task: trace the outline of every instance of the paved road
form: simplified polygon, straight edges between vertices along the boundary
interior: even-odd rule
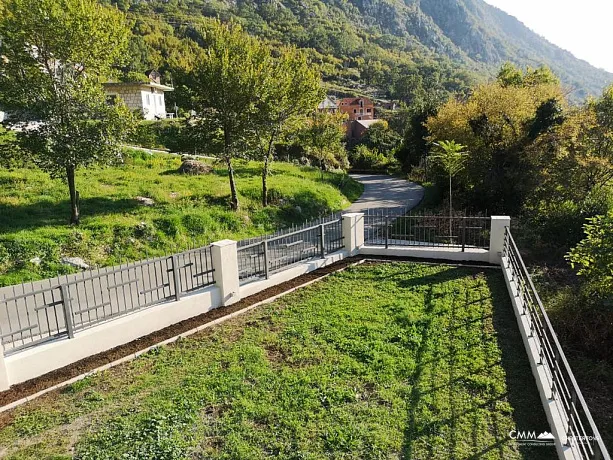
[[[364,184],[364,194],[346,211],[356,212],[363,211],[367,209],[398,207],[404,207],[413,208],[420,202],[424,194],[424,190],[422,186],[402,179],[386,175],[351,174],[351,177]]]

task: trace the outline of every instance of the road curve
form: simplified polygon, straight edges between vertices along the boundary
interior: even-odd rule
[[[351,205],[346,211],[355,212],[363,211],[367,209],[392,208],[403,207],[413,208],[421,201],[424,195],[424,188],[418,184],[399,178],[387,175],[351,174],[351,177],[364,184],[364,191],[360,198]]]

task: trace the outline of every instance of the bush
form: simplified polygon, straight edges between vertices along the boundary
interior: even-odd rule
[[[586,236],[567,256],[574,268],[579,267],[578,274],[586,279],[585,287],[588,295],[594,295],[608,302],[613,301],[613,210],[607,214],[588,219],[588,223],[583,226]]]
[[[170,120],[148,121],[144,121],[140,122],[130,140],[134,144],[147,148],[167,149],[173,152],[193,153],[198,151],[199,143],[195,141],[194,132],[188,120],[180,119],[168,119]]]
[[[350,161],[352,168],[362,170],[371,170],[382,171],[386,170],[391,160],[381,153],[376,149],[371,149],[364,145],[358,145],[350,155]]]

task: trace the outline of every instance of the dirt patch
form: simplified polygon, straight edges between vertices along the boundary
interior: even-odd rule
[[[358,256],[345,259],[267,289],[241,300],[230,306],[217,308],[206,313],[175,324],[128,343],[89,357],[31,380],[13,386],[8,390],[0,393],[0,407],[34,394],[55,385],[137,352],[141,350],[228,315],[285,292],[291,289],[339,270],[362,259]],[[0,425],[4,425],[12,419],[12,410],[0,415]]]

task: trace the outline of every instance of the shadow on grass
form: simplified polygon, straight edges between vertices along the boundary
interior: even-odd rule
[[[494,276],[487,276],[487,285],[492,295],[493,311],[493,324],[497,334],[497,342],[501,352],[501,363],[505,373],[505,381],[508,392],[508,401],[514,409],[513,414],[517,430],[535,431],[539,433],[546,431],[551,431],[545,414],[527,356],[515,314],[511,304],[506,286],[502,279],[502,274],[498,274],[501,279],[496,282]],[[545,460],[558,458],[554,446],[527,446],[520,443],[519,448],[523,456],[529,459],[536,458]]]
[[[14,205],[0,204],[0,214],[2,218],[0,222],[0,232],[33,229],[46,226],[68,225],[70,217],[70,203],[68,199],[58,202],[42,201],[27,205]],[[80,199],[80,211],[82,216],[94,216],[127,213],[141,206],[133,199],[115,199],[97,197]]]
[[[456,446],[460,443],[473,446],[462,458],[476,459],[485,457],[504,458],[512,441],[496,415],[500,403],[508,402],[513,409],[513,419],[517,429],[541,432],[550,430],[541,403],[507,291],[500,274],[493,271],[480,271],[491,294],[492,313],[483,308],[477,311],[478,317],[467,320],[459,320],[458,309],[478,309],[481,302],[489,299],[470,300],[467,292],[458,292],[453,296],[451,306],[440,314],[448,315],[449,323],[445,326],[444,338],[449,347],[441,356],[437,344],[428,339],[435,333],[437,313],[432,304],[436,295],[432,291],[432,286],[463,278],[477,273],[476,269],[455,267],[435,274],[396,281],[399,287],[407,289],[426,285],[428,290],[424,293],[426,321],[422,322],[421,341],[416,352],[414,372],[407,377],[412,387],[408,399],[408,413],[402,452],[404,459],[423,458],[457,458]],[[473,402],[468,408],[457,401],[456,388],[465,386],[464,380],[473,375],[489,374],[488,370],[500,365],[504,371],[505,392],[493,395],[485,401]],[[478,369],[468,372],[461,362],[462,347],[481,347],[484,339],[492,332],[487,330],[490,323],[494,327],[496,344],[500,351],[500,362],[490,362]],[[443,419],[420,420],[420,415],[436,395],[449,400],[449,415]],[[557,458],[554,447],[530,446],[519,444],[518,448],[520,457],[528,459],[536,458],[545,460]],[[493,438],[488,445],[483,443],[478,421],[478,413],[484,409],[492,413],[489,430]],[[447,431],[445,452],[429,443],[420,442],[420,448],[416,447],[416,441]],[[458,340],[463,328],[476,327],[481,339],[474,343]],[[466,423],[467,418],[473,419],[471,434],[459,440],[458,423]],[[445,366],[449,372],[442,381],[437,381],[431,366]],[[429,373],[433,381],[429,384],[422,379]],[[380,279],[391,277],[384,275]]]

